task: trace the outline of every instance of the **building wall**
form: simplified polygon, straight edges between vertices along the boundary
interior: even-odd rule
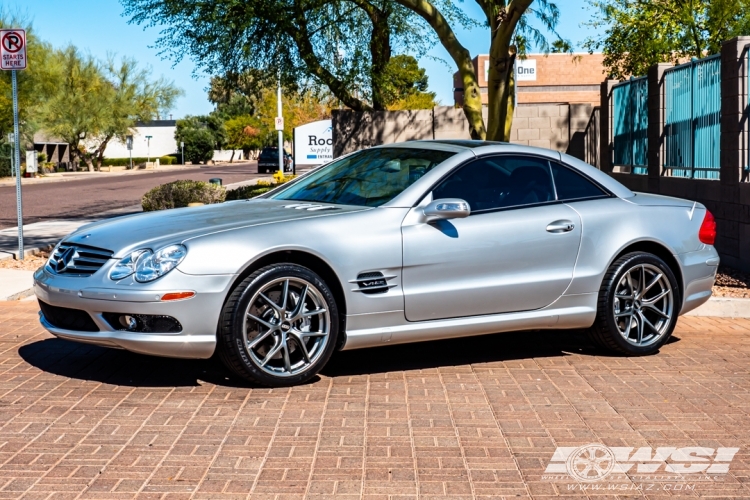
[[[536,67],[534,81],[517,81],[517,97],[519,103],[587,103],[598,106],[599,100],[599,84],[605,77],[602,54],[529,54],[526,61],[535,61]],[[489,55],[479,55],[473,59],[474,68],[477,74],[483,104],[487,104],[488,100],[487,86],[488,86],[486,69],[489,61]],[[457,71],[454,75],[454,99],[459,106],[463,104],[463,84]]]
[[[150,157],[154,158],[179,152],[179,145],[175,139],[176,122],[173,120],[162,120],[138,125],[135,129],[133,135],[133,144],[132,157]],[[130,152],[124,142],[115,139],[110,142],[105,150],[104,156],[107,158],[125,158],[130,156]],[[150,143],[145,137],[151,135]]]
[[[333,110],[333,154],[334,158],[353,151],[378,145],[415,140],[448,139],[470,139],[468,123],[462,110],[454,107],[437,107],[430,110],[371,112],[364,113],[347,110]],[[552,149],[567,153],[580,158],[584,158],[584,131],[592,111],[591,104],[521,104],[517,109],[511,132],[511,142],[515,143]]]

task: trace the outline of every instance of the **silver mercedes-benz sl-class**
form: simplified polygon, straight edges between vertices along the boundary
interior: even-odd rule
[[[542,329],[585,329],[599,346],[628,355],[653,354],[669,339],[678,317],[709,299],[720,259],[713,245],[717,233],[714,218],[702,205],[686,200],[633,192],[600,171],[572,157],[549,150],[490,142],[437,140],[387,145],[351,153],[256,199],[128,216],[86,225],[59,242],[46,265],[34,274],[42,326],[60,338],[169,357],[208,358],[216,352],[230,370],[253,382],[271,386],[301,383],[318,373],[336,349],[348,349],[503,332]]]

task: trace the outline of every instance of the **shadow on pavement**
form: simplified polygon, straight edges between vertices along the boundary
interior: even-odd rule
[[[532,331],[510,332],[454,339],[407,344],[339,352],[331,360],[321,373],[333,377],[406,370],[430,369],[440,367],[536,358],[567,356],[571,352],[600,355],[604,354],[587,341],[583,335],[576,331],[567,330],[554,330],[552,331]]]
[[[619,356],[596,348],[578,331],[566,330],[513,332],[446,340],[337,352],[322,371],[324,376],[335,377],[372,374],[396,371],[404,371],[482,363],[567,356],[571,353],[601,356]],[[153,357],[120,350],[77,343],[54,338],[23,345],[18,352],[26,362],[46,372],[75,379],[92,380],[114,385],[141,387],[199,386],[204,382],[222,386],[251,388],[250,384],[227,371],[218,359],[189,360]],[[672,336],[668,343],[679,342],[679,338]]]
[[[127,351],[72,342],[55,338],[47,339],[22,346],[19,350],[20,356],[28,363],[46,372],[74,379],[92,380],[115,385],[141,387],[200,386],[201,381],[223,386],[240,387],[251,387],[248,383],[229,373],[217,359],[193,360],[162,358],[132,353]]]
[[[394,371],[404,371],[491,362],[565,356],[572,352],[599,356],[608,354],[594,348],[582,335],[574,331],[527,331],[364,349],[335,353],[321,374],[332,377],[373,374]],[[92,380],[114,385],[144,387],[199,386],[202,382],[229,387],[252,387],[249,383],[230,373],[217,359],[199,360],[187,360],[155,357],[137,354],[126,351],[55,339],[47,339],[22,346],[18,352],[26,362],[46,372],[75,379]]]

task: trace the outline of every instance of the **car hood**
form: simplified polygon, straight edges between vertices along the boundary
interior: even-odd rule
[[[181,242],[191,238],[217,232],[265,224],[317,217],[326,217],[370,209],[366,207],[299,202],[284,200],[255,199],[236,201],[198,207],[180,208],[146,213],[104,220],[83,226],[65,238],[63,242],[80,244],[114,251],[116,257],[122,257],[130,251],[139,248]]]

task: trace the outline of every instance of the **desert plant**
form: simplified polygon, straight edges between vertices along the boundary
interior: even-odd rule
[[[272,181],[260,180],[256,182],[256,184],[243,186],[226,192],[226,201],[249,199],[256,197],[269,191],[295,178],[294,175],[285,176],[278,171],[273,175],[274,179]]]
[[[222,203],[226,197],[226,191],[224,187],[200,181],[184,180],[179,180],[155,187],[144,195],[142,199],[142,206],[144,211],[151,211],[185,207],[190,203],[200,203],[209,204]]]

